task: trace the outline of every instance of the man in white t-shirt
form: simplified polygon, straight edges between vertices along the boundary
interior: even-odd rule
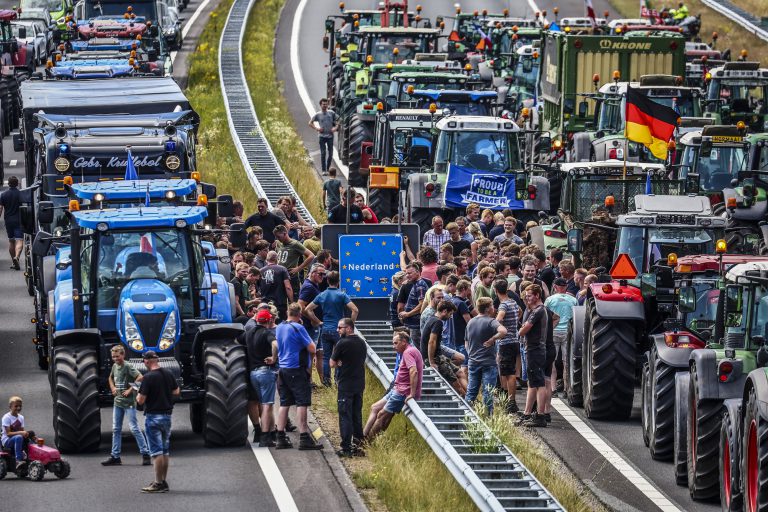
[[[22,407],[22,399],[17,396],[12,396],[9,401],[9,412],[2,417],[2,432],[0,440],[4,449],[15,453],[17,468],[26,463],[23,449],[24,445],[24,440],[28,438],[30,433],[25,430],[24,417],[20,414]]]

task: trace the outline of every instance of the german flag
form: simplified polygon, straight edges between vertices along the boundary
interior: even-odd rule
[[[629,140],[644,144],[658,159],[665,160],[667,155],[667,144],[672,138],[680,116],[672,108],[656,103],[638,91],[628,87],[626,95],[626,122],[625,137]]]

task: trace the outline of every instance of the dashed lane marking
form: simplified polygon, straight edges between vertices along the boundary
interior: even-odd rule
[[[298,512],[298,508],[284,478],[277,465],[271,453],[269,448],[263,447],[259,448],[257,443],[249,442],[251,448],[262,471],[271,491],[278,508],[279,512]],[[252,434],[253,430],[253,426],[249,418],[249,438]]]
[[[188,21],[184,26],[182,30],[182,40],[184,40],[192,26],[194,25],[197,19],[210,2],[210,0],[204,0],[196,10]],[[171,54],[171,60],[174,64],[178,51],[172,51]]]
[[[11,161],[10,159],[9,166],[12,167],[13,167],[17,165],[18,161],[17,159],[12,159]]]

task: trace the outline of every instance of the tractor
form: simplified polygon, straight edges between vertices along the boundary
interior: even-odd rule
[[[202,238],[212,231],[201,226],[208,212],[204,206],[138,207],[114,209],[70,210],[69,244],[58,248],[53,257],[47,255],[54,236],[40,232],[34,241],[33,254],[44,258],[45,292],[49,297],[46,318],[51,358],[49,377],[53,399],[55,443],[61,451],[69,453],[97,451],[101,438],[100,406],[111,406],[113,399],[107,381],[111,365],[109,352],[114,345],[124,346],[128,359],[142,372],[146,370],[141,357],[148,349],[159,353],[161,365],[171,372],[182,390],[178,401],[190,403],[190,421],[194,432],[202,434],[207,446],[242,446],[247,436],[247,367],[244,347],[236,341],[244,327],[232,322],[236,297],[230,282],[229,256]],[[232,227],[231,236],[244,244],[244,232],[241,225]]]
[[[584,306],[575,307],[567,338],[567,345],[564,361],[565,387],[569,402],[573,405],[583,405],[587,418],[624,420],[631,415],[635,385],[641,375],[643,356],[650,348],[650,334],[657,332],[672,309],[674,283],[670,272],[662,272],[654,279],[654,273],[659,263],[665,264],[670,254],[679,256],[714,253],[717,241],[724,237],[725,219],[714,215],[706,197],[694,196],[638,195],[634,198],[635,210],[617,218],[618,229],[613,265],[609,274],[600,274],[598,282],[589,286]],[[583,242],[581,230],[573,229],[568,232],[568,252],[581,253]],[[649,293],[655,287],[656,294]]]
[[[726,62],[722,67],[712,68],[705,76],[707,86],[705,116],[714,118],[714,124],[735,125],[741,120],[752,133],[761,133],[768,130],[768,103],[766,99],[768,95],[768,68],[761,68],[759,62],[738,61]]]

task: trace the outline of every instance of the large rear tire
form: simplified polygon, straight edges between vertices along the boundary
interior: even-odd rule
[[[746,507],[749,512],[768,512],[768,419],[761,416],[756,390],[752,388],[749,394],[744,416],[742,445],[743,449],[742,465],[741,470],[743,484],[743,495]]]
[[[686,455],[687,445],[687,420],[688,408],[689,373],[685,372],[680,372],[675,377],[675,395],[674,416],[673,463],[676,484],[680,486],[687,486],[687,459]]]
[[[689,492],[693,500],[715,499],[718,495],[719,447],[720,426],[722,414],[722,401],[700,398],[699,378],[695,362],[691,367],[690,373],[689,392],[687,451],[687,467]]]
[[[643,366],[641,378],[641,425],[643,440],[646,447],[648,447],[650,443],[651,413],[650,408],[651,408],[650,373],[651,374],[649,364],[647,361]]]
[[[584,397],[584,406],[586,417],[593,419],[623,420],[631,416],[634,394],[636,348],[636,325],[622,320],[621,326],[612,321],[601,318],[597,313],[593,299],[589,299],[586,312],[583,355]]]
[[[652,457],[656,460],[671,460],[673,456],[674,440],[674,419],[675,379],[676,369],[668,365],[659,358],[657,349],[655,345],[650,350],[649,371],[649,396],[650,400],[649,409],[650,416],[649,427],[649,449]]]
[[[389,189],[369,189],[368,206],[372,208],[378,218],[391,217],[397,213],[397,190]]]
[[[719,478],[721,510],[727,512],[741,512],[744,508],[744,503],[740,480],[741,447],[740,430],[740,418],[738,412],[738,406],[726,407],[721,423],[719,449]]]
[[[362,155],[362,143],[373,141],[373,130],[372,123],[365,121],[358,115],[354,114],[350,120],[348,137],[349,141],[349,147],[348,151],[349,161],[348,165],[349,171],[348,180],[351,186],[360,187],[365,185],[365,181],[360,172],[360,167]]]
[[[247,387],[246,377],[247,371],[245,350],[243,346],[233,342],[216,344],[206,344],[204,348],[205,400],[205,420],[203,428],[203,435],[206,446],[241,446],[245,444],[248,430],[247,417]]]
[[[98,450],[101,439],[101,419],[98,401],[98,360],[96,348],[84,346],[63,346],[55,349],[53,356],[53,387],[55,391],[54,415],[53,422],[56,446],[64,453],[94,452]]]
[[[569,404],[574,407],[583,407],[582,372],[582,359],[581,354],[577,354],[577,342],[574,337],[573,319],[568,325],[566,348],[566,357],[564,357],[564,386],[567,400]]]

